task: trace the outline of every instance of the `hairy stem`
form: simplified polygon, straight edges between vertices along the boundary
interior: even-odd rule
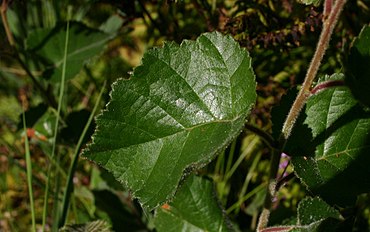
[[[293,127],[307,99],[311,94],[311,86],[314,81],[324,55],[328,47],[330,39],[346,0],[336,0],[329,13],[328,18],[323,21],[323,27],[313,58],[307,71],[306,77],[296,98],[284,123],[279,140],[279,149],[274,150],[272,156],[270,163],[270,167],[269,184],[267,193],[264,204],[264,208],[260,216],[257,231],[263,231],[267,226],[271,208],[277,189],[277,175],[281,154],[286,142],[290,135]],[[326,11],[330,10],[327,7]]]
[[[334,5],[329,14],[328,19],[323,22],[323,28],[317,45],[316,50],[310,65],[307,72],[306,76],[301,89],[295,101],[292,106],[283,126],[282,133],[282,137],[283,141],[286,141],[288,137],[289,137],[296,120],[298,117],[306,101],[310,94],[310,89],[313,82],[315,78],[320,65],[326,50],[329,44],[330,39],[333,31],[337,22],[346,0],[337,0]]]
[[[277,188],[276,189],[277,181],[277,174],[281,155],[278,149],[274,149],[272,153],[272,157],[270,162],[270,166],[269,183],[267,187],[267,192],[264,203],[264,207],[259,219],[257,230],[259,232],[266,228],[267,226],[270,214],[270,209],[272,208],[273,200],[274,199]]]

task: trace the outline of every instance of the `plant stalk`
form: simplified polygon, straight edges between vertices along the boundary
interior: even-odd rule
[[[323,23],[323,27],[316,49],[315,53],[309,67],[304,81],[296,99],[293,104],[283,126],[282,133],[282,137],[284,144],[290,135],[295,122],[299,115],[307,99],[310,95],[310,89],[313,82],[315,78],[317,73],[326,50],[327,50],[332,33],[337,23],[340,14],[347,0],[337,0],[332,8],[328,17]]]
[[[14,38],[11,32],[7,18],[6,12],[8,7],[8,0],[3,0],[1,6],[0,10],[1,12],[1,16],[3,23],[3,24],[6,34],[9,43],[13,48],[15,45],[15,43]]]
[[[264,208],[260,216],[257,231],[263,231],[263,229],[267,227],[269,219],[271,207],[277,190],[277,177],[278,169],[282,152],[289,137],[296,121],[308,98],[311,94],[310,90],[313,82],[315,79],[322,60],[327,49],[334,29],[338,21],[339,16],[347,0],[336,0],[330,11],[327,19],[323,20],[323,28],[320,35],[313,58],[308,69],[302,86],[294,102],[284,123],[279,140],[279,149],[275,149],[272,154],[272,157],[270,163],[270,172],[268,189],[264,204]],[[328,8],[325,9],[329,12]]]

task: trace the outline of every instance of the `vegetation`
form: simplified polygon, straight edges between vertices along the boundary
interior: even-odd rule
[[[206,0],[101,1],[81,0],[73,2],[44,0],[15,1],[1,0],[0,71],[0,231],[7,231],[181,231],[366,231],[370,229],[369,139],[370,123],[369,107],[370,19],[368,0],[350,1],[341,0],[309,1],[283,0],[278,3],[270,0],[232,1]]]

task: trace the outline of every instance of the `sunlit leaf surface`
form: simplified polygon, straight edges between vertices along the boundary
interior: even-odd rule
[[[187,173],[208,163],[241,131],[252,106],[256,99],[256,86],[254,74],[251,67],[251,60],[247,52],[243,49],[229,36],[223,36],[218,32],[202,34],[196,41],[184,41],[180,46],[174,43],[166,43],[163,47],[150,50],[143,56],[143,64],[135,69],[130,80],[120,80],[114,84],[111,94],[111,100],[106,109],[97,119],[97,129],[92,142],[85,151],[84,155],[112,172],[117,179],[125,184],[145,207],[151,209],[171,198],[175,192],[181,178]]]

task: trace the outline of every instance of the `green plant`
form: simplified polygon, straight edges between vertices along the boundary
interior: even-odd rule
[[[98,11],[103,20],[93,17],[90,22],[81,20],[89,17],[89,8],[94,9],[93,3],[70,6],[68,11],[56,11],[68,8],[48,2],[28,4],[29,9],[53,9],[42,23],[18,20],[16,8],[9,10],[7,1],[2,1],[2,19],[12,56],[3,61],[23,70],[38,91],[34,99],[30,98],[30,106],[42,101],[48,104],[31,108],[23,115],[23,131],[32,131],[25,140],[28,185],[34,231],[38,220],[41,229],[55,231],[94,230],[108,230],[110,225],[114,230],[201,231],[232,231],[236,230],[279,231],[335,231],[369,227],[369,222],[361,222],[368,214],[366,204],[370,187],[368,181],[370,117],[368,107],[368,75],[370,27],[366,25],[350,47],[341,68],[335,67],[340,62],[330,62],[330,58],[339,54],[329,50],[327,61],[323,58],[346,0],[325,0],[323,18],[314,18],[323,22],[322,32],[304,81],[298,93],[295,89],[289,91],[271,113],[272,124],[259,123],[258,111],[264,112],[264,101],[256,93],[261,90],[264,74],[278,72],[274,78],[280,83],[286,82],[286,72],[297,73],[303,70],[302,58],[291,62],[293,66],[281,70],[274,50],[263,49],[250,40],[246,47],[256,46],[249,52],[258,59],[255,64],[243,44],[243,33],[240,28],[222,24],[227,11],[233,12],[230,17],[253,17],[267,27],[270,23],[266,14],[271,14],[273,19],[286,16],[276,14],[273,3],[236,1],[235,5],[216,1],[180,1],[172,4],[161,2],[157,4],[137,0],[123,8],[112,3],[103,3],[105,11]],[[153,24],[148,36],[155,45],[164,36],[168,39],[179,41],[189,36],[186,26],[192,26],[200,31],[218,29],[225,32],[232,31],[239,44],[231,36],[216,32],[203,33],[194,40],[185,40],[179,45],[174,42],[166,42],[162,47],[150,49],[144,54],[141,65],[135,68],[129,77],[114,82],[107,107],[96,119],[96,129],[91,141],[81,154],[111,172],[91,166],[89,162],[78,160],[80,151],[90,135],[92,119],[101,103],[106,83],[113,79],[98,78],[106,67],[114,63],[111,53],[101,54],[104,45],[127,44],[120,36],[128,37],[127,25],[132,18],[142,18],[143,22]],[[298,26],[266,36],[261,33],[265,45],[270,47],[269,41],[281,41],[281,35],[293,35],[293,42],[297,44],[296,32],[303,33]],[[194,4],[207,21],[198,23],[187,19],[184,15],[195,15],[186,4]],[[41,189],[45,196],[44,201],[32,201],[33,189]],[[330,75],[317,74],[322,63],[325,71],[339,70],[343,72]],[[75,103],[80,94],[93,100],[89,104]],[[81,86],[91,86],[102,91],[93,95]],[[88,184],[72,183],[77,179],[87,175]],[[282,50],[294,46],[289,42],[282,42]],[[119,15],[105,16],[116,9],[122,10]],[[243,221],[247,214],[249,226],[244,226]],[[25,35],[21,28],[33,29]],[[41,151],[41,158],[36,157],[38,147]],[[305,3],[319,5],[318,0]],[[16,30],[11,26],[24,24]],[[98,54],[103,61],[93,59]],[[16,151],[20,147],[7,145]],[[308,57],[310,51],[305,51],[303,56]],[[297,53],[303,52],[297,45]],[[127,68],[118,61],[119,67]],[[249,28],[250,35],[256,32]]]

